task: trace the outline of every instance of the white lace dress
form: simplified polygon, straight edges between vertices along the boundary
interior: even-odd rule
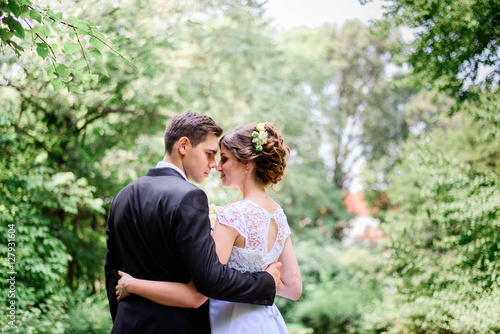
[[[219,223],[235,228],[245,239],[245,248],[233,247],[232,251],[227,265],[242,272],[252,272],[265,270],[269,264],[276,262],[282,253],[286,239],[291,234],[284,211],[279,207],[272,215],[254,202],[247,200],[243,200],[224,206],[216,211]],[[211,333],[216,334],[259,334],[288,333],[285,323],[276,305],[268,306],[229,302],[210,299],[210,311]],[[277,237],[269,253],[267,248],[269,227],[273,219],[277,226]]]

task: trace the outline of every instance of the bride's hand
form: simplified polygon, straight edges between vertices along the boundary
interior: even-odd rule
[[[280,279],[281,272],[280,274],[279,268],[283,265],[279,262],[277,262],[269,265],[265,270],[267,272],[272,275],[275,281],[276,291],[281,282],[281,277]]]
[[[117,271],[121,277],[117,284],[116,288],[115,286],[117,297],[117,301],[120,301],[130,295],[127,291],[127,287],[130,282],[129,280],[134,278],[134,277],[127,273],[121,271]]]

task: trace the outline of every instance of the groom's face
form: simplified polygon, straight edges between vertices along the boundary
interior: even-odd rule
[[[190,146],[186,153],[183,164],[184,164],[184,170],[189,181],[191,181],[200,184],[209,176],[211,169],[216,167],[215,155],[217,154],[218,148],[218,137],[212,134],[209,134],[204,142],[199,143],[196,147]]]

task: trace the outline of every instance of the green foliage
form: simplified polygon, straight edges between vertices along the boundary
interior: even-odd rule
[[[388,179],[379,180],[379,190],[386,190],[385,210],[379,214],[385,219],[384,228],[389,235],[383,255],[388,276],[385,280],[390,287],[377,310],[364,314],[362,329],[367,333],[499,333],[499,246],[500,183],[499,155],[498,78],[498,1],[404,1],[394,0],[386,13],[386,21],[379,23],[379,28],[405,26],[413,29],[415,39],[407,44],[402,58],[413,66],[412,83],[419,87],[441,92],[434,100],[419,97],[405,108],[413,114],[423,116],[424,124],[415,128],[418,138],[410,137],[398,157],[398,161]],[[371,195],[377,201],[383,196]],[[456,100],[446,98],[446,93]],[[372,183],[377,175],[371,175]]]
[[[417,333],[493,333],[498,330],[498,308],[494,301],[499,292],[500,275],[498,260],[500,239],[498,233],[500,218],[500,184],[498,176],[498,149],[500,143],[497,137],[482,137],[481,125],[466,116],[442,121],[447,124],[444,130],[435,130],[431,136],[409,141],[403,149],[402,162],[392,173],[392,184],[388,191],[388,197],[400,208],[388,215],[384,229],[391,233],[387,243],[386,260],[386,269],[394,278],[393,284],[397,290],[397,295],[388,297],[388,305],[394,303],[402,312],[392,312],[385,318],[390,324],[382,324],[382,320],[377,326],[392,328],[390,332]]]
[[[500,114],[499,91],[498,89],[493,89],[479,95],[476,100],[462,102],[459,108],[463,112],[468,113],[471,115],[481,123],[484,131],[482,133],[483,137],[486,138],[490,136],[500,137]]]
[[[333,182],[339,189],[348,189],[353,178],[351,170],[364,159],[378,159],[382,156],[391,154],[394,147],[398,148],[408,133],[408,120],[401,107],[415,92],[411,89],[394,86],[388,68],[395,68],[393,49],[399,37],[396,33],[390,36],[377,36],[371,33],[370,28],[357,21],[348,21],[342,28],[326,25],[314,30],[300,29],[291,31],[283,34],[284,41],[283,45],[289,63],[298,65],[301,70],[295,74],[302,87],[310,97],[312,114],[317,123],[317,131],[321,132],[323,153]]]
[[[111,332],[112,324],[108,302],[104,292],[90,297],[78,296],[72,299],[72,305],[70,306],[70,310],[65,318],[65,333],[80,334],[107,334]]]
[[[483,92],[491,90],[497,90],[500,82],[500,66],[498,55],[500,48],[500,36],[497,29],[500,24],[500,3],[495,0],[443,0],[430,2],[425,0],[410,1],[400,0],[392,0],[389,9],[385,14],[386,20],[378,23],[382,28],[388,30],[396,26],[404,26],[410,28],[414,33],[414,39],[409,43],[406,51],[408,62],[412,65],[415,82],[420,85],[427,85],[445,92],[450,92],[455,97],[462,99],[476,98]]]
[[[94,197],[94,189],[82,178],[77,179],[72,172],[58,172],[46,165],[46,153],[37,149],[35,141],[13,127],[14,114],[8,110],[0,118],[1,127],[0,136],[1,147],[0,168],[0,230],[1,236],[0,253],[2,269],[2,281],[7,283],[7,278],[15,276],[15,297],[2,294],[2,313],[6,313],[6,307],[13,299],[16,304],[17,315],[15,323],[19,328],[29,331],[35,328],[39,333],[52,332],[64,333],[62,326],[64,307],[70,292],[67,288],[68,266],[75,262],[77,254],[70,248],[84,249],[79,239],[67,240],[64,236],[73,233],[77,235],[82,232],[74,231],[78,217],[103,215],[103,201]],[[96,248],[99,253],[104,251],[104,241],[102,237],[92,240],[88,248]],[[3,329],[9,328],[7,317],[3,317],[1,325]],[[100,262],[93,259],[91,267],[94,273]],[[11,263],[8,259],[14,253],[15,263]],[[7,232],[14,229],[14,233]]]
[[[290,224],[294,227],[319,228],[321,233],[329,237],[338,237],[338,221],[346,221],[350,217],[342,203],[345,196],[340,189],[337,188],[330,182],[326,171],[321,172],[322,164],[318,161],[305,161],[300,164],[292,164],[288,168],[288,174],[283,186],[277,199],[286,209],[287,217]]]
[[[44,69],[51,78],[50,82],[55,92],[64,86],[69,90],[80,90],[79,85],[86,82],[97,82],[99,76],[109,76],[108,72],[103,66],[104,61],[102,51],[106,47],[117,53],[117,49],[110,45],[107,39],[92,20],[81,20],[74,16],[59,12],[54,12],[49,5],[41,6],[29,0],[17,1],[13,0],[5,1],[0,1],[2,12],[0,23],[0,47],[5,53],[5,47],[10,47],[19,58],[23,53],[28,52],[25,41],[31,40],[31,47],[45,62]]]
[[[391,294],[385,296],[383,301],[376,305],[371,311],[364,314],[362,333],[412,334],[434,334],[457,333],[463,334],[478,333],[494,334],[499,332],[499,310],[498,299],[500,295],[499,289],[484,292],[474,298],[464,297],[470,294],[469,287],[465,286],[452,290],[440,291],[429,297],[419,297],[413,301],[409,301],[397,295]]]
[[[313,329],[315,333],[355,333],[358,329],[364,313],[373,309],[382,296],[382,285],[380,279],[381,262],[377,252],[379,251],[354,247],[345,250],[328,238],[312,234],[308,234],[294,240],[294,248],[300,265],[303,281],[303,294],[299,302],[292,302],[284,303],[282,299],[277,302],[281,310],[285,310],[284,316],[288,323],[300,321],[304,325]]]

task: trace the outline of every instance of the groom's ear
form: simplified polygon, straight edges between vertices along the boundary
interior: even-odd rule
[[[189,138],[185,137],[181,137],[177,142],[177,149],[179,153],[179,154],[184,155],[186,154],[188,147],[191,147]]]

